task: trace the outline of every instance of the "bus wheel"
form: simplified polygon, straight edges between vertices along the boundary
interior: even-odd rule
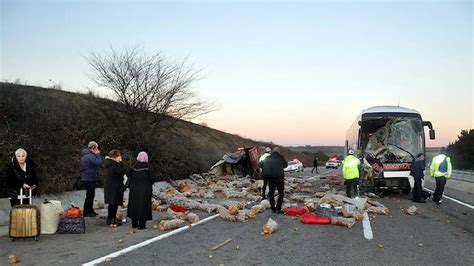
[[[408,194],[411,190],[411,188],[405,188],[407,189],[402,189],[402,193],[404,194]]]

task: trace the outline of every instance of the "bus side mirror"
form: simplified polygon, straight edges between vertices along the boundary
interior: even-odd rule
[[[361,143],[362,131],[359,127],[358,135],[358,139],[357,148],[361,148]]]
[[[434,140],[435,138],[435,130],[434,129],[430,129],[429,132],[429,136],[431,140]]]

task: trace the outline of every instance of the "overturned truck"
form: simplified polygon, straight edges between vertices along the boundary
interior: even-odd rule
[[[345,144],[345,155],[349,149],[353,149],[356,155],[361,159],[363,168],[361,172],[360,182],[361,190],[368,191],[383,189],[400,189],[405,193],[409,193],[413,184],[413,178],[409,175],[412,163],[416,156],[421,153],[425,155],[425,140],[424,127],[428,126],[430,139],[435,139],[435,132],[430,121],[422,121],[421,115],[415,110],[397,106],[377,106],[363,110],[351,126],[347,132]]]
[[[239,148],[237,152],[223,154],[223,157],[210,168],[209,173],[216,176],[229,175],[239,175],[244,176],[248,175],[255,179],[259,179],[258,156],[258,149],[255,147],[251,147],[249,148]]]

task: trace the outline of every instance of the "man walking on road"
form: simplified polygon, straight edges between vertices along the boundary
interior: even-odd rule
[[[434,194],[432,199],[437,205],[441,205],[444,188],[447,181],[451,176],[452,168],[450,157],[445,155],[445,149],[444,147],[440,149],[440,154],[434,157],[432,160],[430,168],[430,174],[432,178],[435,178],[436,182],[436,186]]]
[[[266,158],[266,159],[259,163],[260,168],[262,168],[262,178],[269,180],[269,198],[271,209],[273,213],[281,213],[281,209],[283,201],[284,193],[284,168],[288,167],[287,161],[280,153],[280,147],[274,147],[272,154]],[[274,197],[275,187],[278,191],[278,198],[276,206]]]
[[[422,199],[422,181],[424,178],[425,162],[425,158],[424,154],[421,153],[417,155],[417,157],[413,162],[411,168],[410,175],[413,176],[414,180],[414,185],[412,194],[412,201],[414,202],[425,203],[425,200]]]
[[[83,215],[85,217],[93,217],[97,215],[93,209],[93,205],[95,194],[95,189],[98,178],[101,165],[103,159],[98,148],[98,144],[94,141],[88,143],[88,148],[84,149],[81,154],[82,177],[81,179],[83,183],[86,190],[86,196],[84,204]]]
[[[315,169],[317,174],[318,172],[318,159],[315,155],[313,163],[313,170],[312,168],[311,172],[312,174]]]
[[[359,159],[354,156],[354,151],[349,149],[348,154],[342,162],[343,165],[342,170],[346,186],[346,193],[347,197],[351,198],[357,195],[357,188],[359,184],[359,167],[361,163]],[[352,192],[355,191],[354,193]]]
[[[271,155],[271,149],[270,147],[266,147],[265,149],[265,153],[260,156],[259,160],[259,164],[269,156]],[[268,184],[268,180],[267,178],[263,178],[263,175],[262,177],[263,181],[264,181],[262,189],[262,199],[266,199],[266,189]]]

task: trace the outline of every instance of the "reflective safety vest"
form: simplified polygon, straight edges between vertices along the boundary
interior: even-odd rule
[[[259,159],[259,162],[261,162],[267,157],[271,155],[271,153],[265,153],[261,155]]]
[[[342,161],[343,165],[342,170],[344,179],[347,180],[356,179],[354,178],[359,178],[359,167],[361,163],[359,159],[352,155],[349,155]]]
[[[435,156],[432,160],[430,168],[430,175],[433,177],[444,177],[449,178],[451,177],[452,169],[450,158],[443,154],[438,154],[440,155]]]

